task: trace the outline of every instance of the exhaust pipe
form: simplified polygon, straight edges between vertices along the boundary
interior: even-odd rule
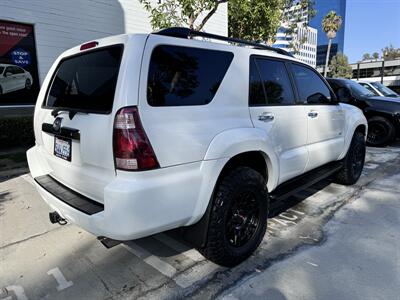
[[[58,223],[58,224],[62,225],[66,225],[67,224],[67,220],[63,218],[55,211],[54,212],[50,212],[49,215],[49,219],[52,224]]]

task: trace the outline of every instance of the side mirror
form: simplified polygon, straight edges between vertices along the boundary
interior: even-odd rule
[[[5,77],[8,77],[14,75],[10,72],[6,72],[5,75]]]
[[[337,90],[337,97],[339,102],[345,102],[347,103],[352,101],[352,97],[351,93],[348,88],[344,87],[342,87]]]

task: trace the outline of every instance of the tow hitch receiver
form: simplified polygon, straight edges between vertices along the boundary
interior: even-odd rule
[[[66,220],[59,215],[55,210],[54,212],[50,212],[49,215],[50,222],[54,224],[57,223],[61,225],[65,225],[67,224],[67,220]]]

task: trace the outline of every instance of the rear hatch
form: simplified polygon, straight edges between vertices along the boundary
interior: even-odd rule
[[[35,128],[36,144],[40,149],[52,177],[72,189],[96,201],[104,203],[104,188],[115,176],[115,170],[112,143],[113,126],[115,113],[116,97],[116,92],[119,88],[119,76],[124,47],[122,43],[113,45],[99,46],[98,41],[82,45],[73,52],[77,52],[60,59],[50,78],[46,78],[39,97],[35,113]]]

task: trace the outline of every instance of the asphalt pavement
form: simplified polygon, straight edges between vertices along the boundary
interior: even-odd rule
[[[245,262],[234,268],[222,268],[205,259],[194,249],[179,238],[174,231],[120,244],[108,250],[94,236],[71,224],[63,226],[50,224],[48,217],[49,209],[34,189],[31,178],[22,162],[18,159],[16,168],[9,167],[14,162],[1,160],[0,183],[0,299],[129,299],[144,298],[159,299],[208,298],[238,299],[400,299],[400,236],[398,232],[400,221],[400,146],[396,145],[388,148],[368,148],[366,167],[357,185],[346,187],[332,183],[328,180],[319,183],[289,199],[273,212],[268,222],[268,232],[258,250]]]

